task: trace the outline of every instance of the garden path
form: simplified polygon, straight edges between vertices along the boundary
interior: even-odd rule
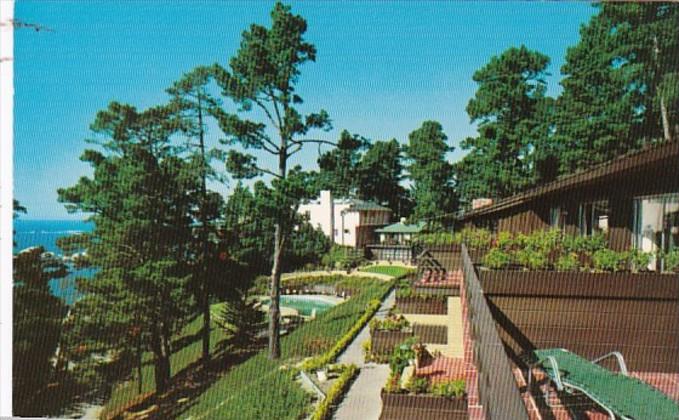
[[[338,408],[333,418],[337,420],[377,420],[382,410],[382,405],[380,392],[387,380],[390,372],[389,366],[385,364],[365,363],[363,351],[363,342],[370,340],[369,322],[340,356],[337,362],[345,364],[353,363],[360,368],[360,372]],[[383,302],[375,316],[379,319],[383,319],[395,303],[395,293],[393,290]]]

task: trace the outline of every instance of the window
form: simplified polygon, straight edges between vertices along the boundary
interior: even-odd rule
[[[350,233],[349,229],[344,229],[344,233],[347,234],[349,234]]]
[[[675,249],[679,249],[679,193],[642,197],[636,198],[634,202],[634,246],[642,251],[657,253],[661,251],[665,252]],[[648,268],[653,269],[662,269],[662,261],[654,257]]]
[[[564,231],[566,226],[566,217],[567,213],[565,209],[560,206],[550,208],[550,225],[552,228],[556,228],[560,230]]]
[[[609,228],[609,206],[606,200],[586,203],[581,204],[579,210],[579,229],[582,236],[590,236],[601,233],[606,234]]]
[[[334,229],[334,236],[337,237],[338,235],[338,229]]]

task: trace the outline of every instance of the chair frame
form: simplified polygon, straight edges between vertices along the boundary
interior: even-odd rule
[[[559,370],[558,363],[553,356],[549,356],[545,359],[528,365],[528,392],[531,388],[533,375],[533,369],[537,367],[544,371],[547,377],[555,384],[558,391],[565,391],[569,393],[576,391],[580,392],[585,395],[608,413],[610,419],[615,420],[616,416],[610,408],[597,398],[586,390],[579,386],[573,384],[562,378]],[[622,354],[618,351],[612,351],[589,361],[594,364],[598,364],[602,361],[610,357],[615,357],[621,373],[626,376],[629,376],[628,370]],[[543,366],[547,361],[550,365],[554,374],[554,378],[551,377]],[[545,393],[545,401],[549,406],[548,394],[548,390]],[[562,351],[569,352],[567,349],[561,348]],[[621,416],[622,419],[630,419],[627,417]]]

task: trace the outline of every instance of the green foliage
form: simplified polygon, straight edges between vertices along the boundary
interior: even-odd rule
[[[304,416],[311,401],[309,394],[305,393],[295,380],[297,372],[295,369],[285,369],[280,361],[270,360],[265,352],[260,352],[243,363],[231,369],[222,376],[208,389],[198,397],[193,406],[183,413],[183,417],[218,418],[236,419],[245,418],[273,418],[296,419]],[[314,356],[304,344],[311,340],[326,339],[331,343],[349,336],[349,332],[362,329],[356,326],[359,319],[364,326],[371,316],[365,318],[367,305],[371,300],[383,298],[390,288],[390,284],[380,281],[364,279],[363,286],[360,292],[348,301],[321,314],[313,321],[307,323],[281,339],[283,359],[294,360],[301,357]],[[325,357],[325,362],[314,368],[320,368],[329,362],[332,357]],[[344,347],[352,340],[353,336],[344,340]],[[342,350],[332,352],[337,356]]]
[[[63,320],[66,313],[66,306],[63,301],[52,294],[49,285],[50,280],[64,277],[68,272],[61,260],[46,253],[43,247],[34,247],[22,251],[13,257],[13,328],[12,357],[13,413],[22,416],[42,416],[41,407],[43,403],[40,398],[48,383],[53,377],[55,370],[51,362],[60,341]]]
[[[348,390],[352,381],[360,371],[353,363],[344,368],[341,374],[335,381],[328,392],[325,399],[321,402],[312,416],[312,420],[326,420],[331,418],[334,405],[335,407]]]
[[[331,349],[322,355],[308,360],[303,363],[302,369],[311,371],[316,370],[330,363],[336,359],[352,341],[369,320],[372,318],[379,308],[381,304],[381,300],[375,299],[369,302],[363,314],[349,330],[335,344]]]
[[[577,253],[571,252],[560,256],[557,260],[554,265],[557,271],[564,271],[569,272],[578,271],[580,267],[580,261]]]
[[[616,272],[621,271],[625,265],[626,253],[617,252],[609,249],[601,249],[596,251],[592,254],[592,258],[595,269],[599,271]]]
[[[259,202],[274,220],[273,243],[272,264],[272,287],[278,287],[286,250],[289,245],[291,233],[299,218],[295,211],[303,199],[310,198],[316,193],[311,174],[303,171],[299,165],[289,168],[289,160],[304,149],[305,144],[335,144],[307,136],[310,131],[319,130],[329,131],[332,127],[326,110],[321,110],[302,115],[299,108],[303,101],[296,91],[301,66],[307,62],[316,60],[316,48],[304,38],[307,28],[304,17],[291,13],[291,6],[276,2],[271,12],[271,24],[269,28],[254,23],[242,33],[240,47],[234,56],[230,59],[228,69],[216,63],[211,70],[213,77],[225,97],[233,102],[237,111],[231,114],[221,107],[214,107],[211,111],[225,136],[224,143],[228,145],[240,145],[244,152],[230,150],[226,168],[237,178],[250,177],[266,174],[273,176],[269,189],[262,184],[263,199]],[[269,321],[272,332],[269,342],[271,357],[280,357],[279,323],[277,316],[271,316]],[[273,170],[261,165],[250,150],[256,150],[268,154],[277,164]]]
[[[539,171],[545,157],[541,156],[543,143],[549,132],[549,112],[552,99],[545,97],[546,85],[545,78],[549,57],[522,46],[509,48],[500,55],[492,57],[486,65],[474,73],[473,78],[479,86],[475,95],[469,102],[467,109],[470,119],[478,124],[478,136],[465,139],[462,143],[462,148],[470,151],[455,167],[458,190],[464,202],[468,204],[475,198],[485,197],[494,198],[508,196],[530,185],[542,176]]]
[[[628,251],[625,257],[627,261],[626,261],[632,272],[646,271],[652,259],[653,255],[652,253],[648,253],[637,249],[633,249]]]
[[[343,130],[337,143],[337,147],[330,151],[323,153],[318,159],[319,171],[317,181],[317,190],[329,190],[337,197],[349,197],[355,195],[358,188],[359,174],[358,166],[361,159],[361,152],[367,148],[369,144],[368,140],[356,134],[352,135],[347,130]]]
[[[369,324],[371,332],[378,331],[402,331],[410,327],[410,324],[406,318],[402,316],[388,316],[387,318],[381,319],[374,318]]]
[[[554,141],[560,161],[562,174],[587,168],[626,152],[637,149],[645,142],[664,136],[661,112],[664,103],[670,124],[677,124],[676,97],[669,92],[678,92],[676,61],[672,58],[679,52],[679,5],[675,3],[619,4],[601,4],[599,13],[581,27],[579,43],[567,50],[566,61],[561,70],[565,77],[561,82],[564,90],[558,100]]]
[[[459,233],[459,243],[463,243],[471,249],[483,250],[489,248],[492,242],[492,234],[489,230],[481,228],[463,228]]]
[[[406,158],[409,163],[407,167],[409,177],[412,181],[411,193],[415,206],[411,218],[416,221],[438,218],[444,214],[453,211],[456,207],[455,191],[452,187],[452,166],[447,162],[446,154],[453,149],[447,143],[447,139],[439,122],[431,121],[424,121],[421,127],[409,134],[409,144],[404,148]]]
[[[394,265],[389,266],[371,265],[372,266],[361,267],[360,271],[372,273],[383,274],[391,276],[395,278],[400,278],[412,273],[416,270],[412,268]]]
[[[674,272],[679,271],[679,249],[676,249],[668,252],[663,255],[664,267],[665,271],[670,272]]]
[[[230,343],[238,348],[244,349],[256,343],[257,339],[257,335],[263,328],[265,324],[265,314],[259,309],[257,300],[249,298],[245,293],[240,293],[237,297],[221,304],[219,312],[215,316],[215,321],[219,327],[223,329]]]
[[[58,191],[60,200],[70,211],[90,214],[95,227],[90,235],[77,237],[84,242],[80,246],[87,249],[89,263],[98,270],[93,278],[78,282],[77,287],[82,296],[72,308],[72,316],[66,327],[67,339],[63,349],[73,362],[83,366],[102,356],[129,358],[140,351],[139,340],[154,353],[156,389],[162,390],[167,386],[170,375],[169,341],[194,311],[190,287],[193,268],[189,265],[195,254],[191,213],[197,202],[194,193],[201,187],[190,160],[178,156],[171,139],[181,125],[172,106],[158,106],[140,112],[131,106],[112,102],[107,109],[100,111],[91,127],[97,137],[92,142],[101,150],[86,150],[81,158],[93,167],[93,177],[82,177],[76,185]],[[117,374],[125,374],[125,369],[115,368]],[[121,360],[120,366],[128,365]]]
[[[400,393],[401,391],[400,382],[401,376],[400,372],[391,371],[384,388],[385,393]]]
[[[396,374],[400,375],[405,367],[408,366],[410,360],[414,359],[416,355],[412,347],[418,341],[418,337],[410,337],[401,344],[395,347],[389,360],[389,364],[392,374]]]
[[[483,261],[484,265],[489,268],[494,269],[502,269],[508,266],[512,261],[512,256],[508,252],[503,250],[499,248],[493,248],[484,256]]]
[[[422,233],[418,234],[416,239],[416,241],[425,245],[443,245],[460,244],[460,235],[449,232],[434,232],[432,233]]]
[[[547,268],[548,264],[548,255],[543,250],[527,247],[518,249],[514,253],[514,259],[516,263],[530,270],[543,270]]]
[[[409,392],[415,394],[422,394],[427,392],[429,388],[429,383],[427,378],[425,377],[412,376],[409,381],[405,385],[405,389]]]
[[[365,200],[370,200],[379,203],[385,203],[394,213],[395,218],[409,216],[410,206],[405,188],[399,184],[403,177],[403,168],[401,152],[401,146],[395,138],[389,141],[378,141],[371,144],[359,163],[357,170],[358,174],[358,197]]]
[[[334,244],[326,254],[321,257],[321,264],[329,269],[351,270],[365,264],[367,261],[363,254],[357,253],[355,249],[351,247]]]
[[[449,398],[459,398],[465,395],[466,389],[465,379],[456,379],[432,384],[430,388],[430,392],[434,395]]]

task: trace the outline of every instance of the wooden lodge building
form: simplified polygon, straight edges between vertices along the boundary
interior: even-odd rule
[[[651,146],[593,167],[588,170],[565,176],[548,183],[462,214],[456,220],[457,227],[472,226],[489,228],[494,231],[528,232],[538,229],[553,227],[570,234],[590,235],[600,231],[607,235],[611,249],[622,250],[634,247],[650,253],[679,247],[679,142],[675,141]]]

